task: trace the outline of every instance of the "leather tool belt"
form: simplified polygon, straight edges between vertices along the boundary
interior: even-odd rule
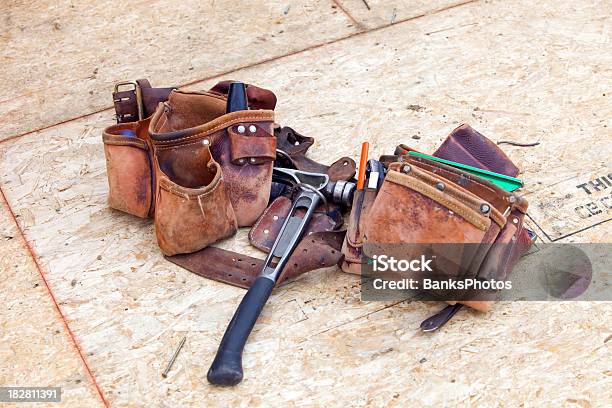
[[[315,141],[287,127],[280,127],[274,123],[275,96],[271,91],[251,85],[247,86],[248,110],[226,113],[226,102],[230,81],[220,82],[208,91],[186,92],[171,88],[153,88],[146,79],[117,85],[113,96],[118,124],[106,128],[103,133],[109,188],[108,202],[112,208],[144,218],[153,218],[158,245],[167,259],[199,275],[241,287],[248,287],[261,269],[263,260],[210,246],[216,242],[235,234],[238,227],[252,226],[249,236],[251,244],[268,252],[291,207],[291,199],[281,195],[270,202],[272,169],[278,152],[283,161],[300,170],[328,173],[331,180],[350,180],[355,172],[355,161],[345,157],[328,167],[308,159],[304,154]],[[281,281],[316,268],[336,265],[340,259],[344,231],[339,231],[343,218],[336,212],[319,211],[309,225],[308,238],[302,241],[292,257]]]
[[[388,171],[380,190],[366,189],[355,195],[343,251],[344,257],[341,269],[350,273],[359,273],[371,250],[384,251],[389,244],[409,244],[402,246],[404,259],[411,259],[426,253],[439,258],[437,263],[443,266],[435,272],[455,278],[470,276],[503,281],[507,279],[517,261],[531,246],[532,240],[523,223],[528,204],[519,194],[509,192],[482,178],[442,163],[408,154],[413,149],[401,144],[392,156],[384,156],[379,160],[387,166]],[[434,154],[436,157],[515,177],[520,171],[496,145],[467,125],[462,125],[453,131]],[[475,300],[462,300],[461,303],[482,311],[490,310],[495,293],[490,293]]]
[[[247,87],[249,110],[225,114],[229,81],[221,82],[205,92],[187,92],[169,88],[153,88],[146,79],[117,85],[113,95],[118,124],[105,129],[103,135],[109,185],[109,206],[140,217],[153,217],[159,246],[167,259],[199,275],[241,287],[248,288],[263,265],[262,260],[209,245],[236,233],[237,227],[252,226],[249,236],[251,245],[268,252],[291,207],[291,198],[270,191],[273,162],[306,171],[327,173],[332,181],[352,179],[356,163],[346,156],[327,167],[304,156],[315,140],[274,123],[275,96],[271,91],[251,85]],[[523,223],[528,204],[524,198],[504,190],[483,179],[444,164],[408,154],[410,147],[400,144],[393,155],[380,157],[389,171],[379,191],[367,189],[355,194],[347,231],[341,231],[342,217],[335,206],[331,212],[320,209],[287,266],[281,281],[307,271],[340,263],[345,272],[360,273],[365,247],[381,243],[438,244],[449,243],[482,244],[486,250],[470,257],[470,268],[477,277],[507,278],[518,260],[530,247],[532,240]],[[516,177],[519,170],[497,146],[466,124],[453,131],[433,155],[437,157]],[[460,302],[480,310],[489,310],[492,302],[488,300]],[[459,272],[448,269],[446,273],[454,277]]]

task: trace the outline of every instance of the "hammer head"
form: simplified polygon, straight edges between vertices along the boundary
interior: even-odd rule
[[[290,169],[279,167],[274,167],[273,176],[273,188],[275,183],[280,183],[275,186],[286,185],[307,184],[319,191],[332,202],[340,205],[346,208],[351,206],[356,183],[345,181],[338,181],[330,182],[328,175],[319,173],[307,172],[294,169]],[[285,190],[281,187],[277,195],[282,194]]]
[[[310,186],[317,190],[321,191],[326,187],[329,182],[329,177],[325,174],[308,172],[292,169],[278,167],[274,167],[273,172],[273,181],[292,185],[301,184],[305,184]]]

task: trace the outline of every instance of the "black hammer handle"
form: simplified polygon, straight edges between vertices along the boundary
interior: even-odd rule
[[[215,358],[208,372],[207,377],[208,381],[212,384],[224,386],[232,386],[237,384],[243,379],[242,360],[242,355],[244,347],[248,337],[273,289],[275,282],[267,277],[260,276],[254,282],[242,300],[227,328],[221,342]]]

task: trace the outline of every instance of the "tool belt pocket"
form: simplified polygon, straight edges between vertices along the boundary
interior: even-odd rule
[[[237,221],[228,194],[220,165],[213,159],[208,146],[201,146],[195,155],[200,163],[197,170],[177,176],[171,171],[173,165],[163,161],[157,150],[155,158],[157,179],[155,219],[155,229],[159,247],[166,256],[198,251],[221,239],[231,236],[237,231]]]
[[[376,189],[363,189],[356,191],[354,195],[349,218],[348,226],[342,248],[343,260],[341,267],[344,272],[356,274],[360,274],[362,265],[366,260],[363,256],[363,247],[365,240],[365,225],[369,218],[368,214],[376,198]]]
[[[366,251],[371,252],[392,253],[406,259],[419,259],[422,255],[435,256],[436,272],[453,277],[463,277],[478,270],[487,251],[487,246],[494,241],[500,230],[500,223],[504,223],[502,214],[489,203],[472,192],[448,179],[417,166],[415,163],[395,163],[390,166],[388,174],[369,214],[369,219],[365,229],[365,234],[368,244]]]
[[[145,218],[152,213],[152,172],[150,154],[150,149],[145,141],[137,137],[131,129],[132,125],[118,125],[106,129],[103,134],[103,140],[106,162],[109,187],[108,202],[110,207],[140,217]],[[133,137],[119,134],[126,131],[133,133]]]
[[[268,136],[266,132],[260,131],[265,135],[253,136],[245,136],[236,132],[234,128],[230,127],[228,131],[230,143],[230,148],[231,162],[236,165],[251,164],[265,165],[271,167],[276,157],[276,138],[272,136]],[[254,124],[252,129],[258,129]],[[233,126],[237,128],[241,126]]]

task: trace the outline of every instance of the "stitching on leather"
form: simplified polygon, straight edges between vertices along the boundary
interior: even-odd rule
[[[230,141],[230,146],[232,161],[238,160],[242,158],[248,158],[252,157],[274,159],[276,158],[276,138],[273,136],[257,136],[259,137],[244,136],[232,131],[230,126],[228,130]],[[244,147],[248,144],[255,144],[262,147],[265,151],[259,154],[240,152],[241,149],[238,146],[234,146],[235,143]],[[239,151],[235,153],[236,149]]]
[[[480,186],[485,189],[494,194],[499,194],[500,192],[494,190],[489,186],[483,184],[479,181],[470,177],[469,180]],[[458,176],[460,176],[447,169],[445,169],[441,167],[437,167],[432,165],[429,165],[433,168],[439,169],[440,171],[445,173],[446,174],[452,174]]]
[[[160,129],[164,127],[168,121],[168,114],[165,112],[163,113],[166,113],[161,119],[163,120],[163,123],[160,123],[158,126]]]
[[[120,135],[111,134],[105,133],[103,136],[103,144],[109,145],[128,146],[132,146],[140,148],[143,150],[147,150],[145,141],[137,138]]]
[[[154,149],[157,151],[168,150],[185,147],[200,144],[201,146],[202,142],[199,140],[197,141],[186,144],[183,144],[175,146],[162,146],[164,147],[159,146],[155,146]]]
[[[146,144],[142,145],[137,142],[131,141],[117,141],[105,140],[104,143],[105,145],[120,146],[130,146],[138,148],[144,151],[146,151]]]
[[[172,146],[154,146],[155,151],[168,150],[177,148],[181,148],[194,145],[201,144],[201,140],[198,140],[193,142],[184,144],[180,144]]]
[[[486,200],[484,200],[462,187],[454,184],[453,182],[448,188],[447,193],[457,200],[470,207],[477,206]],[[432,173],[424,169],[422,169],[417,166],[406,176],[418,179],[433,188],[433,183],[442,182],[446,181],[451,182],[450,180],[443,179],[441,180]],[[403,173],[398,172],[400,176]]]
[[[511,194],[501,189],[498,191],[494,189],[490,186],[484,184],[474,176],[473,176],[468,173],[461,172],[461,175],[466,176],[467,179],[488,191],[494,195],[504,194],[504,200],[508,202],[508,198]],[[418,164],[416,164],[417,166],[422,163],[426,163],[430,167],[439,170],[445,174],[452,174],[458,176],[457,174],[449,170],[442,167],[435,166],[429,163],[413,158]],[[498,218],[498,224],[505,225],[505,220],[502,215],[501,219]],[[459,184],[450,179],[448,180],[455,184]],[[497,214],[493,215],[497,217]],[[423,169],[429,171],[431,170]],[[509,202],[508,204],[512,206]]]
[[[177,139],[173,140],[169,140],[163,141],[153,140],[153,144],[167,144],[181,142],[191,140],[208,134],[227,127],[233,125],[231,124],[239,123],[246,120],[271,121],[274,118],[269,114],[260,114],[258,115],[241,117],[227,121],[217,126],[200,133],[182,138]]]
[[[403,175],[396,172],[389,172],[386,178],[391,182],[410,188],[444,205],[458,214],[468,221],[477,228],[485,231],[490,226],[486,222],[478,216],[474,214],[477,211],[470,208],[461,208],[455,203],[443,197],[443,193],[423,181],[407,175]],[[459,198],[455,197],[451,197],[457,201],[469,207],[467,203]],[[405,179],[401,176],[406,176]]]
[[[453,191],[463,194],[474,201],[474,203],[469,203],[462,200],[458,197],[454,197],[466,205],[470,206],[479,204],[485,200],[480,198],[470,191],[459,185],[455,182],[447,178],[446,181],[452,183]],[[438,182],[444,180],[438,180],[440,177],[444,179],[444,177],[440,175],[440,176],[426,169],[418,167],[418,164],[411,163],[415,168],[414,174],[422,177],[424,176],[428,179]],[[501,228],[506,224],[507,220],[495,207],[491,205],[491,209],[489,217],[493,219]],[[398,163],[390,168],[401,174],[403,174],[397,170],[400,167]],[[437,169],[445,170],[452,175],[453,173],[445,169],[439,167],[431,166]],[[494,194],[500,194],[494,190],[488,189]],[[479,183],[478,184],[486,188],[487,187]],[[470,195],[473,195],[477,198],[470,197]],[[466,190],[465,194],[461,189]]]
[[[214,192],[217,188],[223,179],[222,175],[219,177],[210,184],[204,187],[207,191],[200,193],[195,192],[191,194],[185,191],[182,191],[173,186],[177,186],[183,189],[187,189],[186,187],[182,187],[173,182],[166,176],[159,179],[160,188],[166,191],[175,195],[189,200],[193,197],[197,197],[197,198],[206,196]]]

